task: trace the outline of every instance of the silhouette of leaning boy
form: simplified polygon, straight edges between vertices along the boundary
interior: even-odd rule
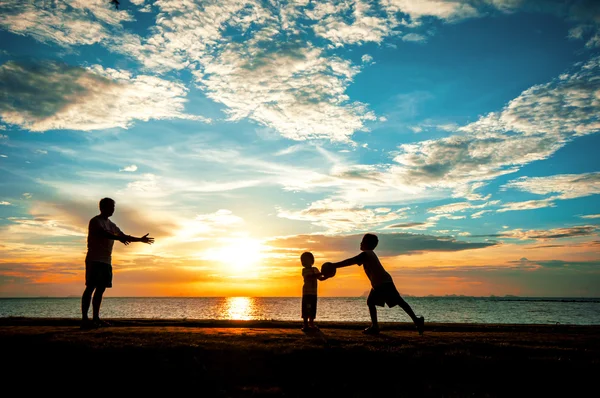
[[[374,251],[378,243],[378,238],[375,234],[365,234],[360,244],[361,253],[354,257],[332,264],[337,268],[355,265],[363,266],[365,272],[371,283],[372,288],[367,299],[367,303],[372,323],[373,324],[362,332],[368,334],[376,334],[380,331],[377,318],[377,311],[376,306],[384,307],[386,303],[390,308],[398,305],[411,317],[417,328],[419,334],[423,334],[424,328],[424,317],[417,317],[412,309],[400,295],[396,288],[391,276],[383,267]]]
[[[154,243],[154,238],[148,237],[148,234],[138,238],[124,234],[110,219],[115,210],[115,201],[110,198],[104,198],[99,201],[100,214],[92,218],[89,223],[88,230],[85,280],[86,287],[83,293],[81,302],[82,318],[81,329],[87,329],[104,326],[108,326],[108,323],[100,319],[99,315],[103,294],[106,288],[111,288],[113,275],[112,270],[112,251],[115,239],[127,246],[130,242],[141,242],[149,244]],[[91,301],[93,309],[93,318],[91,322],[87,316]]]

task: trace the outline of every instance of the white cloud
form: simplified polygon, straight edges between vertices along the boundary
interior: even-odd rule
[[[4,201],[0,201],[0,205],[5,206],[10,206],[11,204],[10,202]]]
[[[598,226],[588,225],[583,226],[579,226],[563,228],[558,228],[547,230],[527,230],[517,229],[510,231],[504,231],[501,233],[501,237],[524,240],[545,240],[565,238],[570,238],[584,236],[594,235],[598,229]]]
[[[129,172],[133,172],[137,171],[138,167],[136,165],[132,164],[132,165],[127,166],[122,169],[118,170],[121,171]]]
[[[5,158],[9,157],[8,156],[3,154],[0,154],[0,157]]]
[[[392,32],[393,27],[398,24],[392,19],[378,16],[368,3],[360,0],[356,0],[351,3],[340,1],[334,6],[330,4],[317,4],[314,10],[305,12],[308,17],[318,21],[313,27],[315,34],[332,42],[334,46],[339,47],[348,44],[352,45],[370,42],[381,43],[385,37],[389,36]]]
[[[368,54],[364,54],[361,58],[362,62],[365,63],[371,63],[373,61],[373,57]]]
[[[0,3],[0,27],[13,33],[23,35],[29,35],[42,42],[53,42],[62,46],[81,45],[88,45],[112,39],[112,35],[115,30],[120,31],[122,22],[134,20],[126,10],[115,10],[108,1],[100,0],[34,1],[7,0]]]
[[[505,188],[512,188],[540,195],[553,194],[558,194],[554,199],[570,199],[588,196],[600,193],[600,172],[593,172],[594,173],[556,175],[545,177],[522,177],[516,180],[510,181],[502,187]]]
[[[399,153],[394,159],[397,164],[388,169],[397,183],[433,188],[451,188],[457,192],[464,191],[465,185],[488,180],[517,171],[521,166],[537,160],[546,159],[576,136],[595,133],[600,129],[600,123],[595,116],[600,110],[600,58],[595,58],[581,65],[572,72],[564,74],[548,83],[534,86],[510,102],[501,112],[491,113],[470,124],[459,129],[458,134],[445,138],[401,145]]]
[[[63,221],[42,216],[34,218],[27,218],[9,217],[8,219],[11,223],[6,228],[9,236],[22,235],[27,237],[44,236],[56,237],[71,236],[82,237],[86,235],[86,232],[84,228],[73,226]]]
[[[589,215],[584,215],[580,216],[581,218],[588,219],[595,219],[600,218],[600,214],[593,214]]]
[[[44,155],[48,154],[48,151],[46,150],[37,149],[36,151],[35,149],[35,153]]]
[[[127,128],[136,120],[142,120],[176,118],[203,119],[183,113],[187,89],[181,84],[146,75],[132,75],[127,72],[95,66],[89,69],[85,69],[53,62],[47,62],[32,66],[10,61],[0,66],[0,79],[14,82],[9,86],[4,86],[1,93],[7,101],[0,102],[0,116],[5,123],[14,124],[32,131],[44,131],[54,129],[92,130],[116,127]]]
[[[336,233],[369,229],[386,222],[397,220],[406,217],[404,212],[406,208],[393,211],[386,208],[370,209],[360,205],[343,201],[328,199],[312,202],[308,208],[298,211],[289,211],[278,208],[278,217],[295,220],[308,221],[317,226],[325,228],[328,233]]]
[[[408,42],[414,42],[423,43],[427,41],[427,37],[423,35],[415,33],[410,33],[402,36],[402,40]]]
[[[487,207],[493,205],[497,205],[500,201],[491,201],[481,204],[477,205],[467,202],[458,202],[440,206],[428,209],[428,212],[436,214],[443,214],[459,212],[463,212],[470,209],[479,209]]]
[[[391,12],[401,12],[410,15],[412,19],[417,19],[429,16],[436,17],[448,21],[457,21],[462,19],[471,18],[479,16],[478,12],[474,7],[467,3],[462,1],[442,0],[421,0],[417,1],[411,0],[382,0],[382,5]]]
[[[26,193],[28,192],[24,193],[23,192],[22,196],[27,199],[31,199],[32,198],[32,194],[30,193]]]
[[[470,217],[473,218],[480,218],[486,213],[491,212],[491,210],[481,210],[481,211],[473,213]]]
[[[537,200],[532,200],[520,202],[511,202],[503,204],[501,208],[497,210],[497,212],[516,211],[526,210],[530,210],[556,206],[554,202],[555,198],[547,198],[549,199]]]

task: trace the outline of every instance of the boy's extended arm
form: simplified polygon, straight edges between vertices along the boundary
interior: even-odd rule
[[[354,265],[362,265],[362,259],[361,254],[351,258],[337,262],[331,263],[337,268],[339,268]]]

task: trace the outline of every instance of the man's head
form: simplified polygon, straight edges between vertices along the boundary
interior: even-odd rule
[[[368,233],[364,235],[360,245],[360,250],[374,250],[378,244],[378,238],[377,236],[373,234]]]
[[[314,263],[314,257],[312,253],[308,252],[303,252],[300,258],[303,266],[304,267],[311,267]]]
[[[109,217],[113,215],[115,208],[115,202],[113,199],[109,198],[102,198],[99,203],[99,208],[102,216]]]

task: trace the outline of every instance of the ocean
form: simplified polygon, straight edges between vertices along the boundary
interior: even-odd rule
[[[465,297],[405,297],[417,315],[424,315],[427,322],[501,324],[555,324],[600,325],[600,298]],[[301,299],[297,297],[191,297],[187,298],[175,297],[105,297],[102,304],[101,317],[108,318],[168,319],[270,320],[300,321],[300,309]],[[80,318],[80,297],[63,298],[0,298],[0,317]],[[365,297],[319,297],[316,321],[327,321],[369,322],[369,315]],[[410,322],[410,318],[399,307],[387,308],[378,310],[380,322]]]

